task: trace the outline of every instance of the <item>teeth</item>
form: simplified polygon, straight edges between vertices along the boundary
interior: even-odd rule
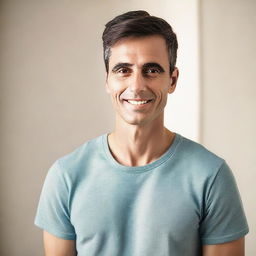
[[[135,105],[140,105],[145,104],[149,101],[139,101],[127,100],[128,102]]]

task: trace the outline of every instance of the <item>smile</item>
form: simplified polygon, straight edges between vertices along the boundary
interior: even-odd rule
[[[133,105],[143,105],[148,103],[152,101],[153,100],[124,100]]]

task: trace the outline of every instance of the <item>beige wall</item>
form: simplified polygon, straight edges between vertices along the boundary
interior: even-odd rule
[[[133,9],[147,9],[150,13],[163,17],[172,23],[178,35],[180,46],[178,62],[182,72],[178,90],[171,100],[176,96],[181,98],[168,110],[175,113],[168,122],[173,123],[176,131],[191,137],[198,137],[198,112],[197,57],[197,0],[171,1],[159,0],[157,6],[155,1],[113,1],[67,1],[6,0],[0,2],[0,84],[1,88],[0,99],[1,142],[0,147],[0,200],[1,204],[0,215],[0,256],[22,256],[43,255],[41,231],[33,225],[34,217],[42,184],[48,169],[55,159],[69,152],[88,139],[109,131],[113,125],[113,115],[109,99],[104,90],[104,68],[102,59],[101,34],[106,22],[117,14]],[[201,16],[203,20],[202,33],[202,62],[203,66],[202,87],[202,141],[213,150],[225,156],[235,170],[251,224],[255,223],[253,212],[253,196],[254,192],[248,184],[252,184],[253,172],[253,144],[255,123],[251,122],[253,107],[252,96],[255,90],[252,86],[253,48],[253,37],[248,33],[252,28],[253,14],[252,9],[253,1],[249,1],[241,7],[243,17],[239,16],[240,1],[234,5],[226,1],[211,6],[206,0],[201,3]],[[241,34],[246,38],[245,42],[236,36],[236,45],[230,44],[231,38],[235,30],[229,31],[234,23],[243,28]],[[228,17],[228,23],[214,25],[216,21],[226,20],[226,13],[222,8],[223,4],[236,9],[236,16]],[[234,136],[239,133],[243,140],[239,149],[234,146]],[[219,64],[223,67],[221,80],[216,73],[216,68]],[[216,63],[216,49],[223,57],[220,63]],[[191,118],[190,126],[182,127],[187,117]],[[217,36],[220,26],[223,39],[218,42]],[[195,61],[184,63],[188,56],[194,56]],[[240,65],[234,65],[237,61],[236,54],[239,54]],[[243,52],[243,43],[246,43],[245,56]],[[251,241],[248,251],[253,252]],[[216,134],[224,141],[216,140]],[[246,76],[242,77],[241,68]],[[225,44],[223,49],[219,42]],[[221,87],[217,92],[216,86]],[[221,126],[215,124],[219,121]]]
[[[99,15],[89,15],[97,12],[97,7],[84,4],[84,6],[75,1],[2,1],[0,18],[1,34],[0,82],[1,86],[0,100],[1,108],[1,144],[0,163],[1,167],[0,188],[1,205],[0,232],[0,256],[39,256],[43,255],[41,231],[33,225],[34,218],[40,192],[47,170],[55,159],[69,152],[86,140],[101,134],[110,130],[112,125],[111,105],[104,91],[104,68],[102,58],[101,39],[101,32],[106,19],[110,17],[103,12]]]
[[[201,3],[201,50],[202,55],[201,66],[202,124],[201,134],[203,143],[211,149],[225,158],[232,168],[236,177],[242,197],[250,226],[250,232],[246,239],[247,247],[246,256],[252,256],[256,255],[255,237],[256,237],[256,188],[255,184],[256,178],[256,152],[255,148],[256,142],[256,95],[255,78],[256,56],[256,37],[255,33],[256,21],[255,10],[256,12],[256,1],[252,0],[227,0],[221,1],[203,0]]]

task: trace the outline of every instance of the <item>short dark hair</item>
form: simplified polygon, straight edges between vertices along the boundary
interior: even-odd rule
[[[177,55],[178,44],[176,35],[173,31],[172,27],[163,19],[158,17],[152,16],[147,12],[142,10],[137,11],[133,11],[127,12],[116,17],[110,21],[105,25],[105,29],[102,36],[103,42],[103,48],[104,60],[107,74],[109,70],[109,60],[111,52],[111,47],[118,41],[123,38],[130,37],[143,37],[153,35],[161,35],[165,39],[168,50],[169,55],[170,67],[170,72],[172,73],[175,67]]]

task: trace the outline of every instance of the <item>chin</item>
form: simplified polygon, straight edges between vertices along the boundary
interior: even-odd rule
[[[142,126],[148,123],[150,121],[147,119],[127,119],[123,118],[123,121],[128,124],[131,125]]]

